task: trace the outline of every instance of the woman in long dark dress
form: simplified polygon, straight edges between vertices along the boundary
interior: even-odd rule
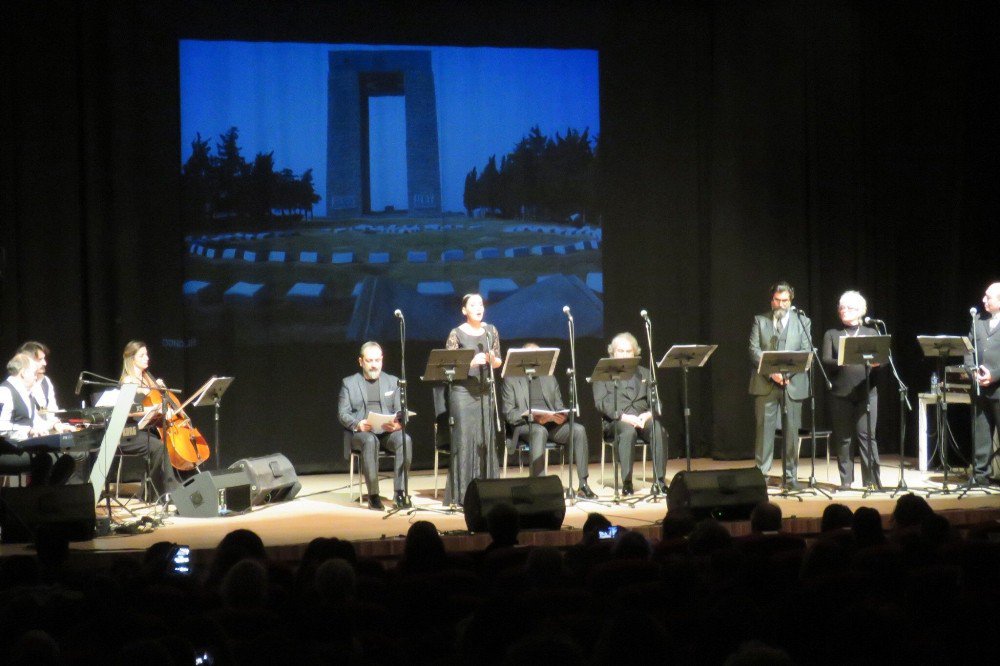
[[[483,322],[485,307],[480,294],[466,294],[462,302],[462,312],[467,321],[451,331],[446,342],[446,349],[469,348],[477,351],[470,364],[469,377],[452,385],[448,408],[455,421],[452,447],[454,488],[449,484],[446,493],[446,503],[462,504],[468,486],[474,478],[498,478],[499,469],[496,449],[497,437],[495,393],[491,395],[490,380],[490,366],[498,369],[502,364],[498,331],[495,326]]]

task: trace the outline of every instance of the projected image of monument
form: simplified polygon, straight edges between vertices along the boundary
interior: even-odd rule
[[[398,334],[393,310],[405,310],[410,338],[441,341],[456,321],[462,293],[481,292],[489,305],[489,318],[510,339],[564,337],[567,331],[561,307],[571,305],[580,336],[603,335],[600,202],[596,196],[599,115],[596,52],[517,49],[422,48],[182,41],[182,131],[188,151],[181,160],[188,240],[185,298],[204,334],[229,336],[250,345],[313,341],[391,340]]]

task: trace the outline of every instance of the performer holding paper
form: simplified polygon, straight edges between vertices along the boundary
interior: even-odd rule
[[[492,383],[492,370],[502,366],[499,336],[496,327],[483,321],[485,307],[481,295],[473,293],[464,295],[462,302],[462,313],[467,321],[451,331],[444,346],[450,350],[466,348],[477,351],[470,364],[469,378],[453,384],[448,402],[449,415],[454,419],[454,440],[452,444],[454,488],[449,487],[446,502],[463,503],[466,488],[474,478],[497,478],[499,472],[495,441],[497,427],[495,395]]]
[[[541,476],[544,469],[545,444],[549,440],[565,446],[570,442],[570,426],[558,383],[554,375],[542,375],[532,380],[529,398],[529,380],[524,376],[510,376],[503,379],[502,400],[506,422],[512,428],[511,441],[516,447],[518,441],[528,442],[530,462],[529,468],[531,476]],[[587,484],[589,451],[584,425],[576,421],[572,430],[575,463],[579,482],[578,496],[587,499],[595,499],[596,495]],[[526,343],[524,349],[537,349],[538,345],[534,343]],[[530,421],[526,415],[530,410],[538,410]]]
[[[794,288],[786,282],[779,282],[771,287],[770,312],[755,315],[749,340],[749,357],[752,365],[749,392],[754,398],[756,427],[755,448],[756,465],[766,476],[773,463],[775,433],[779,422],[783,421],[784,459],[784,487],[793,490],[802,490],[796,479],[797,469],[797,443],[802,411],[802,401],[808,397],[808,377],[806,373],[796,373],[789,376],[787,384],[781,374],[776,373],[766,377],[759,375],[757,371],[763,351],[811,351],[811,321],[800,313],[791,314]],[[782,391],[785,395],[787,416],[780,415]]]
[[[379,343],[368,341],[361,346],[358,361],[361,371],[344,379],[338,397],[338,419],[344,428],[343,451],[346,460],[354,450],[361,454],[361,472],[368,488],[368,507],[374,510],[385,509],[379,494],[378,465],[378,453],[380,447],[395,454],[394,501],[397,508],[410,507],[410,501],[404,490],[404,474],[408,472],[412,456],[412,441],[408,434],[404,443],[399,418],[401,406],[398,378],[382,371],[383,351]],[[395,415],[390,419],[380,419],[381,423],[376,428],[370,415]]]
[[[989,485],[989,462],[995,433],[1000,422],[1000,282],[995,282],[986,289],[982,302],[988,316],[975,319],[970,335],[975,341],[978,351],[978,366],[975,372],[975,378],[980,388],[980,394],[976,399],[977,413],[974,431],[974,482],[979,485]],[[972,364],[972,357],[965,359],[968,365]]]
[[[667,488],[664,477],[666,468],[667,432],[652,416],[649,391],[650,370],[638,365],[635,374],[629,379],[620,383],[617,393],[617,412],[615,406],[614,383],[609,381],[593,382],[595,406],[601,414],[605,437],[610,441],[618,441],[618,456],[622,471],[622,496],[633,494],[632,474],[634,447],[638,439],[657,447],[652,458],[658,464],[654,472],[659,492],[666,494]],[[632,334],[626,332],[615,335],[608,348],[609,356],[615,358],[640,357],[640,348],[638,342]]]
[[[831,445],[837,456],[840,478],[840,491],[850,490],[854,479],[854,460],[853,447],[856,441],[861,460],[862,482],[865,487],[881,488],[878,451],[875,434],[878,401],[875,372],[870,373],[870,391],[865,388],[865,365],[838,365],[839,338],[878,335],[877,330],[862,325],[867,309],[866,299],[858,292],[852,290],[844,293],[839,300],[838,313],[843,326],[825,331],[821,352],[822,360],[833,386],[828,403],[833,430]],[[866,415],[866,394],[870,411],[872,432],[868,432],[868,419]]]

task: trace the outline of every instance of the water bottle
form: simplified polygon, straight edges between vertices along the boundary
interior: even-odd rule
[[[932,372],[930,383],[931,395],[938,395],[940,390],[938,374],[936,372]]]

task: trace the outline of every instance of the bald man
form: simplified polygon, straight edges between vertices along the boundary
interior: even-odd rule
[[[985,314],[975,321],[970,334],[978,347],[979,361],[975,376],[980,388],[980,394],[976,401],[977,413],[974,431],[974,483],[981,485],[989,485],[989,462],[994,437],[1000,417],[1000,282],[995,282],[986,289],[983,299]],[[966,358],[967,364],[973,363],[971,356]]]

